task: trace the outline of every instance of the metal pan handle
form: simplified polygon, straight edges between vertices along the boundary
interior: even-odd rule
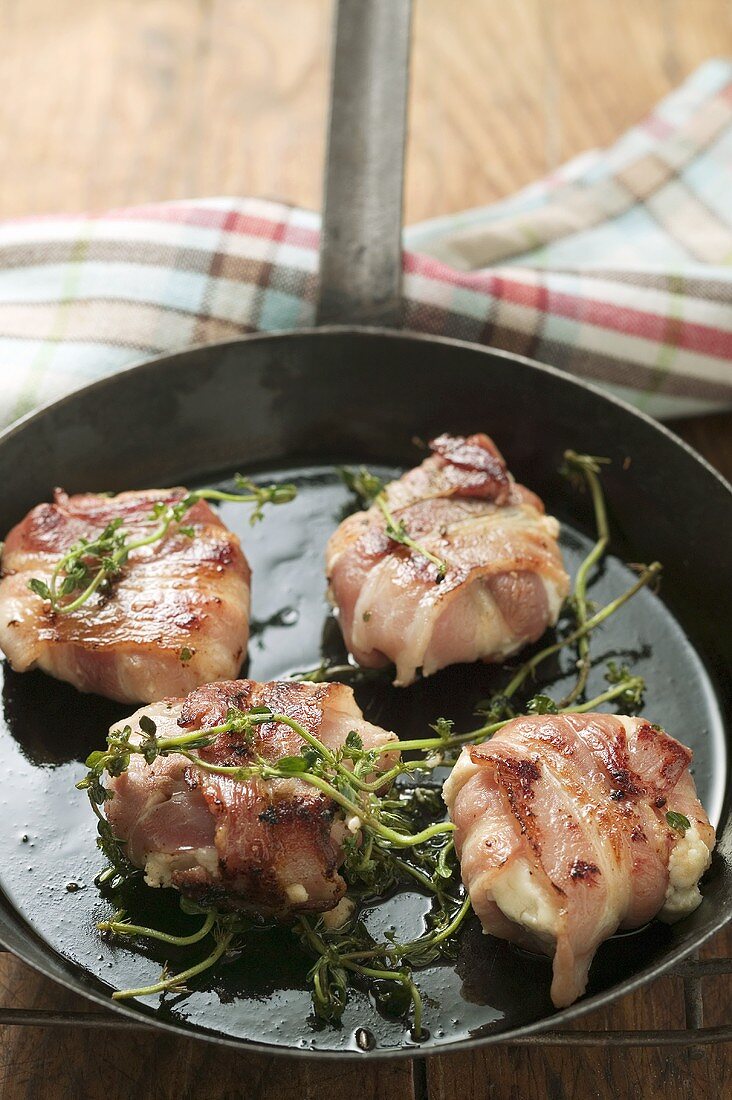
[[[316,314],[316,324],[342,323],[398,327],[401,319],[401,233],[411,5],[411,0],[336,0],[328,147],[326,165],[320,259],[320,286]]]

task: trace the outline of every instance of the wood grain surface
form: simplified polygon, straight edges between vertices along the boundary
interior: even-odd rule
[[[220,194],[256,194],[319,207],[327,91],[330,13],[328,0],[0,0],[0,217],[108,208],[142,201]],[[732,52],[732,4],[727,0],[416,0],[406,198],[408,222],[490,202],[519,188],[585,149],[609,143],[703,60]],[[224,1052],[201,1043],[139,1033],[17,1027],[0,1029],[0,1096],[5,1100],[166,1098],[315,1100],[331,1094],[351,1100],[436,1100],[621,1097],[679,1099],[732,1096],[732,1050],[727,1047],[681,1050],[487,1048],[482,1052],[384,1064],[302,1062]],[[679,981],[666,978],[579,1024],[592,1029],[682,1026],[683,1011]],[[87,1006],[8,956],[0,956],[0,1005],[82,1010]],[[732,473],[732,416],[685,421],[676,429],[729,477]],[[730,980],[716,979],[706,985],[706,1022],[711,1025],[732,1021]],[[732,933],[715,940],[706,954],[731,954]]]

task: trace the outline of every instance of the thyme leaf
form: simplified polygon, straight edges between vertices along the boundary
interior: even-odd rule
[[[665,814],[668,825],[682,836],[685,836],[687,830],[691,828],[691,821],[684,815],[674,811],[670,811]]]
[[[361,504],[364,508],[369,508],[384,487],[383,481],[376,475],[372,473],[364,466],[354,469],[348,467],[338,466],[336,471],[348,490],[358,497]]]
[[[525,706],[526,712],[530,714],[542,715],[551,714],[557,714],[559,710],[558,706],[551,697],[545,694],[537,694],[528,701]]]

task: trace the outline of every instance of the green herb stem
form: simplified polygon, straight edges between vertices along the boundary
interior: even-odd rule
[[[135,925],[120,919],[118,914],[108,921],[99,922],[96,927],[103,932],[109,932],[119,936],[137,936],[163,942],[169,945],[180,947],[192,945],[204,939],[211,931],[217,919],[217,911],[212,909],[208,912],[202,925],[196,932],[187,936],[177,936],[148,927]]]
[[[423,843],[435,836],[454,831],[455,826],[448,822],[439,823],[428,827],[415,834],[402,834],[383,824],[369,806],[358,803],[344,794],[331,783],[310,771],[300,771],[294,777],[313,786],[335,802],[350,814],[360,820],[362,824],[388,841],[396,847],[403,848],[413,847]],[[185,751],[181,753],[195,765],[212,774],[226,775],[238,780],[245,780],[257,775],[264,779],[292,779],[294,774],[278,770],[276,766],[259,765],[249,768],[213,765]],[[280,716],[275,716],[274,721],[278,721]]]
[[[508,718],[503,720],[484,725],[474,730],[446,738],[429,738],[394,742],[391,747],[395,750],[434,752],[441,750],[450,750],[472,742],[478,743],[490,737],[515,719]],[[614,700],[630,690],[642,688],[644,682],[641,677],[631,677],[609,688],[592,699],[581,704],[557,708],[556,714],[588,713],[592,711],[602,704]],[[412,766],[425,769],[430,766],[425,762],[420,761]],[[377,752],[381,750],[381,745],[371,751]],[[434,766],[440,766],[440,760]]]
[[[589,576],[592,570],[603,558],[609,544],[609,527],[604,495],[599,476],[600,468],[598,464],[601,460],[590,456],[580,456],[568,449],[564,456],[570,470],[579,470],[585,479],[590,491],[593,507],[597,537],[592,548],[580,565],[576,575],[573,594],[577,627],[582,627],[587,621],[587,588]],[[590,659],[589,635],[582,635],[577,641],[579,674],[574,686],[561,701],[561,706],[567,706],[582,694],[586,686],[591,666]]]
[[[599,706],[620,697],[630,689],[637,688],[642,688],[644,681],[639,677],[635,677],[615,685],[590,700],[578,705],[572,705],[556,709],[556,714],[576,714],[592,712]],[[502,721],[481,727],[471,733],[460,735],[452,740],[456,744],[464,744],[468,742],[479,742],[486,739],[514,719],[507,719]]]
[[[376,475],[370,472],[364,465],[356,470],[348,467],[336,467],[336,471],[347,488],[358,497],[362,507],[367,508],[371,506],[375,499],[384,487],[383,481]]]
[[[378,980],[398,982],[408,990],[413,1006],[413,1030],[417,1037],[422,1036],[422,1023],[423,1007],[420,993],[410,974],[406,972],[379,970],[346,960],[342,956],[340,960],[343,968],[360,976]]]
[[[637,581],[622,594],[599,610],[564,638],[541,650],[521,666],[502,693],[505,697],[510,698],[540,664],[548,658],[592,632],[599,625],[617,611],[660,574],[662,567],[659,562],[655,562],[644,568]]]
[[[434,946],[445,941],[454,935],[467,916],[471,909],[471,900],[467,893],[458,911],[451,922],[443,929],[430,937],[430,946]]]
[[[392,855],[392,860],[395,866],[405,873],[410,876],[427,890],[434,893],[434,887],[432,881],[429,876],[413,865],[395,855]]]
[[[199,963],[179,973],[168,978],[163,978],[159,981],[149,986],[117,991],[112,994],[112,998],[116,1000],[124,1000],[133,998],[153,995],[184,986],[185,982],[199,975],[214,966],[227,950],[232,938],[232,934],[228,933],[221,936],[213,951]]]
[[[328,664],[324,662],[316,668],[292,673],[289,678],[298,682],[323,683],[334,681],[338,682],[344,679],[357,680],[386,680],[394,678],[393,665],[380,668],[367,668],[346,664]]]
[[[150,535],[134,541],[113,552],[106,560],[109,564],[102,564],[91,581],[78,597],[70,602],[62,603],[62,597],[58,590],[59,577],[71,562],[87,556],[86,554],[79,555],[78,549],[72,549],[54,568],[50,581],[51,604],[55,610],[65,613],[73,613],[86,603],[97,590],[104,580],[117,571],[132,551],[157,542],[166,535],[172,521],[169,519],[159,525]],[[93,544],[85,549],[89,550]]]
[[[447,570],[447,563],[432,553],[411,537],[402,520],[397,521],[392,514],[388,505],[385,493],[381,492],[375,497],[375,502],[381,511],[386,523],[386,533],[390,539],[405,546],[426,559],[437,568],[438,580],[444,578]]]

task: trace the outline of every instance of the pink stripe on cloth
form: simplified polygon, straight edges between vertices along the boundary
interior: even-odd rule
[[[556,291],[550,292],[545,285],[531,285],[505,278],[500,279],[500,293],[495,289],[499,279],[493,277],[494,293],[504,300],[595,326],[662,343],[672,341],[678,347],[714,356],[729,355],[730,330],[685,321],[663,314],[644,311],[627,305],[621,307],[598,299]]]
[[[236,209],[206,209],[190,203],[150,205],[120,209],[100,216],[98,220],[147,221],[219,229],[223,232],[246,236],[260,237],[275,241],[285,241],[293,245],[318,251],[319,245],[319,232],[281,219],[246,213]],[[283,204],[277,204],[280,212],[285,208]]]

